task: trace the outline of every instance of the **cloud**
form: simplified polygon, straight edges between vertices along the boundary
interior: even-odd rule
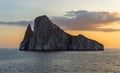
[[[106,28],[99,28],[106,25],[111,25],[111,23],[116,23],[114,22],[120,23],[120,14],[116,12],[106,12],[102,11],[104,12],[100,12],[92,11],[92,12],[84,10],[79,10],[81,11],[70,11],[66,12],[66,15],[59,17],[50,17],[50,18],[52,21],[63,29],[66,30],[78,30],[93,31],[102,31],[109,32],[116,31],[120,31],[120,29]],[[25,21],[20,21],[12,22],[12,21],[10,22],[6,22],[0,21],[0,25],[13,25],[25,27],[26,26],[29,24],[31,24],[33,27],[34,21],[30,20],[31,21],[27,21],[23,20]]]
[[[32,21],[21,21],[11,22],[13,21],[9,22],[0,21],[0,25],[13,25],[20,26],[24,26],[22,27],[29,25],[27,24],[31,24],[35,23],[31,20]]]
[[[90,12],[85,10],[82,10],[78,11],[70,11],[65,13],[67,14],[61,17],[52,17],[52,21],[53,19],[54,23],[58,24],[61,28],[68,30],[84,30],[99,31],[120,31],[120,29],[105,28],[98,28],[105,25],[110,25],[111,23],[118,22],[120,21],[120,16],[118,16],[119,14],[115,12],[112,13],[108,12],[97,12],[93,11],[95,12]]]

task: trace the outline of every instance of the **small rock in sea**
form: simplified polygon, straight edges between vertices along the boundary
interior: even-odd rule
[[[88,38],[82,35],[74,36],[71,35],[65,32],[59,27],[52,22],[46,15],[42,15],[44,16],[40,16],[35,19],[34,24],[34,31],[31,30],[31,26],[29,24],[28,26],[23,40],[20,45],[20,50],[35,51],[64,51],[68,50],[81,51],[100,51],[104,50],[104,48],[103,44],[100,43],[94,40]]]

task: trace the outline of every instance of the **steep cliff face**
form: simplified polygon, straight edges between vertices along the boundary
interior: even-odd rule
[[[55,25],[49,20],[47,16],[41,16],[39,17],[38,17],[35,19],[34,32],[33,36],[30,41],[29,48],[31,50],[63,50],[67,49],[68,44],[68,40],[67,40],[69,35],[65,33],[65,32]]]
[[[37,17],[34,22],[35,23],[34,26],[34,32],[32,32],[30,25],[28,27],[23,41],[20,46],[20,50],[29,50],[44,51],[51,51],[66,50],[104,50],[104,49],[103,45],[93,40],[89,39],[82,35],[77,36],[73,36],[64,32],[64,31],[57,26],[53,23],[50,21],[48,17],[44,15],[44,16]]]
[[[29,45],[28,45],[32,36],[33,32],[31,28],[30,24],[29,24],[26,31],[24,38],[20,45],[20,50],[29,50]]]

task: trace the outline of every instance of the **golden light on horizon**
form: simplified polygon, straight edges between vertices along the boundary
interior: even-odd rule
[[[120,31],[120,22],[116,22],[112,23],[110,23],[107,25],[102,24],[104,25],[98,28],[106,28],[119,29]]]
[[[119,35],[120,31],[116,32],[102,32],[88,31],[79,31],[71,30],[73,31],[69,30],[66,30],[66,32],[71,34],[74,35],[82,34],[91,39],[93,39],[101,43],[106,47],[104,48],[120,48],[120,33]]]
[[[26,28],[16,26],[12,26],[2,25],[4,26],[0,25],[0,28],[3,28],[1,29],[0,30],[1,31],[3,32],[0,32],[1,36],[0,34],[0,47],[3,48],[18,48],[20,43],[22,40],[24,35],[25,29]]]
[[[120,48],[120,31],[109,32],[95,31],[82,31],[78,30],[80,31],[72,30],[66,30],[64,31],[70,34],[75,35],[81,34],[91,39],[93,39],[103,44],[104,44],[105,48]],[[3,48],[19,48],[20,43],[23,39],[25,33],[26,27],[13,26],[1,25],[0,24],[0,28],[3,28],[1,29],[0,30],[1,31],[3,32],[0,32],[1,36],[0,37],[0,47]],[[120,25],[118,24],[113,24],[115,25],[111,25],[100,27],[103,28],[110,28],[119,29]]]

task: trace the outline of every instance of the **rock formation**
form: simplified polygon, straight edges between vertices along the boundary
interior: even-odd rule
[[[29,24],[26,31],[23,41],[22,41],[20,46],[20,50],[29,50],[29,43],[32,36],[33,32],[31,28],[30,24]]]
[[[50,21],[48,17],[44,15],[44,16],[37,17],[34,22],[34,31],[31,30],[31,26],[29,25],[27,28],[26,33],[22,42],[21,41],[20,50],[24,50],[39,51],[53,51],[68,50],[82,50],[80,51],[84,50],[86,51],[89,50],[93,50],[97,51],[98,50],[104,50],[104,46],[100,43],[96,41],[89,39],[82,35],[74,36],[71,35],[65,32],[56,25]]]

